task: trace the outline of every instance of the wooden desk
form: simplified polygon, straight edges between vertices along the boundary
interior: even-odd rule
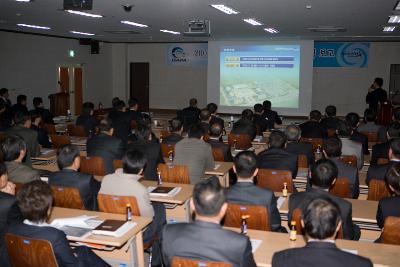
[[[232,170],[233,164],[232,162],[221,162],[217,161],[215,162],[215,166],[213,169],[207,170],[205,172],[206,175],[214,175],[219,177],[220,179],[221,184],[225,187],[229,187],[229,172],[231,168]]]
[[[82,147],[82,146],[86,147],[86,143],[88,138],[86,137],[70,136],[70,138],[71,144]]]
[[[57,151],[54,149],[48,149],[42,148],[41,151],[40,155],[36,157],[32,157],[31,159],[33,160],[46,161],[56,159],[57,155]]]
[[[133,216],[133,220],[137,225],[124,235],[118,238],[96,235],[90,235],[84,238],[72,237],[67,237],[69,241],[78,242],[85,242],[110,246],[115,247],[114,251],[107,251],[93,250],[97,254],[112,265],[115,266],[122,266],[118,264],[128,264],[125,266],[135,266],[144,267],[143,238],[142,232],[152,220],[151,218]],[[95,219],[103,220],[108,219],[125,220],[125,215],[106,213],[83,210],[70,209],[54,207],[51,216],[50,221],[58,218],[73,217],[82,215],[95,216],[99,216]]]
[[[55,172],[59,170],[58,168],[56,159],[52,159],[54,160],[40,161],[34,162],[33,161],[32,166],[34,169],[50,171],[51,172]]]

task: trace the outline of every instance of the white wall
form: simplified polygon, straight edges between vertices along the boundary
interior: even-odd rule
[[[57,66],[61,64],[83,64],[84,72],[84,88],[83,101],[92,101],[97,105],[98,102],[106,103],[111,102],[112,91],[111,44],[100,43],[100,54],[90,54],[90,46],[80,46],[78,40],[38,36],[34,35],[0,32],[0,87],[4,87],[9,88],[12,102],[15,103],[17,94],[26,94],[28,97],[28,105],[32,108],[32,98],[35,96],[40,96],[45,100],[45,105],[49,106],[48,95],[53,93],[58,92],[57,77]],[[75,50],[75,58],[68,58],[68,50]]]

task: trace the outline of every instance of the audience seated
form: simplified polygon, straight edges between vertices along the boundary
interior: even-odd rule
[[[24,221],[20,223],[11,224],[6,232],[13,234],[36,239],[46,240],[50,242],[58,264],[58,266],[84,266],[88,267],[97,266],[110,266],[94,253],[86,246],[78,246],[73,249],[71,248],[64,232],[53,227],[47,223],[47,221],[51,213],[53,198],[51,188],[47,183],[40,181],[33,181],[24,185],[17,195],[17,202],[22,214]]]
[[[369,108],[364,111],[364,123],[359,125],[358,130],[360,132],[372,132],[377,133],[380,127],[380,126],[376,124],[377,115],[375,111]]]
[[[76,125],[79,126],[83,126],[85,129],[87,136],[91,136],[95,134],[96,130],[96,127],[98,123],[94,115],[94,104],[91,102],[84,102],[82,106],[82,111],[81,115],[79,115],[76,121]]]
[[[298,167],[297,162],[297,155],[286,151],[285,149],[287,140],[286,136],[283,132],[276,130],[271,132],[269,137],[268,148],[258,154],[258,168],[267,169],[271,169],[286,170],[291,172],[293,180],[296,176]]]
[[[199,182],[205,175],[205,170],[214,168],[214,162],[211,145],[203,141],[204,133],[200,125],[195,124],[188,130],[188,138],[184,138],[175,145],[175,151],[174,164],[179,165],[186,165],[189,171],[190,183],[195,184]]]
[[[342,143],[342,155],[353,155],[357,157],[357,165],[358,169],[361,169],[364,163],[364,154],[362,150],[362,144],[351,140],[352,130],[352,126],[346,121],[340,121],[338,124],[337,134],[340,139]]]
[[[43,99],[40,97],[34,97],[33,99],[33,103],[34,109],[30,111],[31,115],[33,113],[39,114],[41,116],[43,123],[49,124],[53,124],[54,123],[53,119],[53,115],[51,114],[49,110],[44,108]]]
[[[196,214],[195,221],[191,223],[185,223],[169,224],[164,227],[162,244],[163,252],[164,266],[170,267],[173,256],[206,261],[223,262],[231,264],[234,267],[255,267],[256,265],[254,260],[250,241],[248,237],[222,228],[220,222],[223,218],[227,209],[227,205],[223,188],[220,186],[219,181],[215,176],[208,179],[201,181],[195,185],[192,198],[190,204],[191,208]]]
[[[352,166],[345,163],[340,159],[342,147],[342,143],[340,139],[336,138],[330,138],[323,141],[323,153],[326,158],[331,160],[336,166],[338,170],[338,174],[337,178],[346,178],[349,180],[350,190],[352,198],[357,199],[359,195],[359,184],[358,169]]]
[[[136,121],[137,124],[142,123],[143,116],[142,115],[140,111],[139,113],[139,101],[135,98],[130,98],[128,101],[129,110],[127,111],[129,115],[130,121]]]
[[[260,134],[268,130],[273,129],[274,125],[270,121],[269,122],[265,116],[264,118],[264,109],[262,105],[262,104],[258,104],[260,103],[254,105],[254,109],[253,120],[254,123],[258,129]]]
[[[326,117],[321,121],[322,126],[324,126],[326,130],[327,129],[331,129],[336,130],[338,126],[338,121],[340,121],[341,120],[337,117],[336,116],[336,111],[337,113],[336,107],[332,105],[328,105],[325,109],[325,113]]]
[[[376,144],[372,147],[372,151],[370,163],[372,165],[376,165],[379,158],[383,158],[388,159],[388,153],[390,146],[390,140],[393,138],[400,138],[400,121],[396,121],[389,124],[386,135],[388,140],[384,143],[380,143]]]
[[[40,176],[38,171],[27,166],[22,163],[23,160],[26,155],[27,151],[26,146],[24,140],[17,136],[8,136],[1,144],[1,150],[3,154],[5,163],[7,168],[8,176],[9,180],[15,183],[27,183],[34,180],[39,180]]]
[[[368,144],[368,137],[357,130],[358,125],[359,127],[360,122],[360,118],[358,114],[353,112],[346,114],[345,120],[352,126],[352,133],[350,139],[350,140],[358,142],[362,144],[363,154],[365,155],[369,155]]]
[[[209,123],[211,125],[215,123],[219,123],[224,130],[225,130],[224,124],[224,120],[222,118],[218,117],[218,106],[214,103],[210,103],[207,105],[207,109],[210,111],[211,115],[211,119]]]
[[[107,174],[114,173],[113,160],[117,159],[121,159],[124,151],[124,147],[122,143],[121,139],[113,136],[114,129],[109,119],[103,119],[98,126],[99,130],[99,134],[92,137],[88,139],[87,144],[87,157],[97,156],[102,157],[104,161]]]
[[[183,122],[184,129],[186,130],[192,125],[198,122],[200,111],[201,110],[197,107],[197,103],[198,103],[196,98],[191,98],[189,102],[189,107],[184,108],[182,111],[181,118]]]
[[[292,194],[289,199],[289,205],[288,222],[291,222],[293,211],[297,208],[301,208],[302,214],[306,214],[306,208],[309,202],[317,198],[324,197],[328,198],[337,204],[339,207],[343,229],[343,235],[344,239],[355,240],[359,240],[360,236],[360,228],[352,222],[352,205],[348,201],[329,194],[329,189],[335,182],[338,175],[338,169],[333,161],[326,159],[321,159],[316,162],[311,171],[311,188],[309,188],[305,191]]]
[[[87,210],[97,210],[97,195],[100,188],[100,182],[94,179],[92,175],[79,172],[80,164],[81,163],[80,156],[80,152],[78,147],[74,145],[66,145],[58,149],[57,156],[57,163],[60,171],[54,172],[50,174],[48,183],[52,186],[71,187],[78,189],[79,193],[84,205]]]
[[[175,145],[178,142],[183,139],[182,134],[183,130],[183,126],[182,121],[177,118],[173,119],[172,119],[170,123],[170,130],[171,134],[166,137],[163,137],[162,142],[163,143],[171,145]]]
[[[272,110],[272,105],[271,101],[267,100],[266,99],[263,103],[263,110],[264,108],[263,114],[264,118],[268,121],[269,125],[269,129],[273,129],[275,128],[275,124],[280,125],[282,124],[282,121],[277,112]]]
[[[42,128],[42,118],[39,112],[38,112],[34,110],[32,111],[31,112],[31,122],[32,120],[31,129],[33,130],[37,133],[38,141],[39,145],[44,148],[52,148],[52,143],[50,142],[48,134],[45,129]]]
[[[141,184],[138,180],[142,177],[145,166],[147,162],[143,153],[129,148],[123,157],[123,168],[115,170],[115,173],[107,175],[103,178],[101,185],[100,194],[119,196],[131,196],[135,197],[139,208],[140,216],[149,217],[153,219],[152,223],[147,228],[144,232],[144,243],[148,243],[155,236],[161,241],[162,228],[165,223],[166,225],[165,209],[162,204],[155,204],[151,205],[150,201],[150,197],[146,187]],[[161,253],[159,250],[159,243],[153,245],[153,258],[152,265],[157,265],[161,264]]]
[[[308,165],[311,165],[314,161],[314,155],[313,148],[311,143],[303,143],[299,142],[301,137],[301,128],[296,125],[293,124],[286,127],[285,132],[287,138],[287,142],[286,151],[293,154],[300,155],[306,155],[308,163]]]
[[[388,126],[380,126],[379,130],[378,131],[378,142],[383,143],[387,141],[387,136]],[[400,107],[397,107],[393,109],[393,114],[392,119],[393,123],[395,121],[400,121]]]
[[[320,123],[322,115],[321,115],[320,111],[316,110],[312,110],[310,113],[308,121],[301,124],[300,123],[300,127],[302,132],[302,137],[307,138],[326,138],[327,136],[327,131],[325,127]]]
[[[222,136],[223,130],[219,123],[215,123],[210,127],[209,136],[209,140],[207,141],[211,146],[213,148],[218,148],[222,150],[224,157],[224,161],[227,162],[231,162],[233,161],[232,156],[231,149],[230,145],[220,141]]]
[[[126,146],[128,142],[129,135],[131,134],[131,125],[130,114],[126,111],[125,102],[121,100],[115,104],[115,110],[114,112],[109,114],[109,119],[111,119],[114,131],[113,135],[118,138],[122,140],[124,146],[126,147]]]
[[[329,199],[316,198],[307,204],[303,212],[303,218],[301,222],[306,234],[307,243],[305,247],[299,248],[293,248],[278,252],[273,255],[272,263],[272,267],[285,267],[289,266],[298,267],[318,267],[322,266],[329,267],[372,267],[373,265],[369,259],[344,251],[336,247],[335,242],[335,238],[341,226],[344,222],[341,220],[340,207],[333,201]]]
[[[272,231],[280,231],[286,232],[284,228],[281,225],[281,220],[279,212],[277,208],[277,200],[272,191],[258,187],[254,183],[254,178],[258,173],[256,153],[249,151],[242,151],[236,155],[233,169],[237,176],[237,183],[229,188],[227,191],[227,202],[231,203],[249,205],[258,205],[267,207],[269,217],[270,227]]]
[[[27,96],[25,95],[18,95],[17,98],[17,103],[12,106],[11,107],[11,118],[14,118],[17,113],[28,114],[27,101]]]
[[[207,134],[208,134],[210,126],[211,114],[209,110],[207,109],[202,109],[200,112],[199,117],[200,121],[200,125],[203,130],[204,133]]]
[[[242,135],[244,134],[249,136],[251,141],[252,140],[256,137],[256,127],[253,121],[253,112],[249,109],[244,109],[242,113],[241,119],[240,119],[234,123],[232,128],[231,133],[237,135]]]

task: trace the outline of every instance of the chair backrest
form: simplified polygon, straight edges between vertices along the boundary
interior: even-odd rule
[[[336,135],[336,130],[334,129],[327,129],[327,136],[330,137],[335,137]]]
[[[257,186],[269,189],[275,192],[282,192],[283,187],[285,182],[287,183],[287,189],[289,193],[293,193],[293,188],[292,175],[290,171],[283,170],[265,169],[259,169],[257,176]]]
[[[364,135],[367,136],[368,140],[368,142],[378,142],[378,136],[377,132],[360,132]]]
[[[369,185],[367,200],[378,201],[383,198],[392,196],[391,195],[390,192],[385,182],[386,181],[381,180],[374,179],[370,180]]]
[[[300,140],[300,142],[305,143],[311,143],[313,148],[314,153],[317,149],[319,145],[320,146],[322,147],[323,141],[323,139],[319,138],[303,138],[303,136]]]
[[[114,170],[121,168],[123,168],[123,164],[122,160],[115,159],[114,161],[113,159],[113,166]]]
[[[331,187],[329,190],[330,194],[334,195],[338,197],[345,198],[351,198],[350,185],[348,178],[344,177],[342,178],[337,178],[335,183]]]
[[[21,190],[24,184],[22,183],[20,183],[14,182],[15,186],[15,196],[17,194],[19,190]]]
[[[9,259],[11,266],[16,267],[40,267],[44,266],[49,267],[56,267],[58,266],[52,246],[50,242],[46,240],[33,239],[8,233],[5,236],[5,237]]]
[[[341,155],[340,158],[341,161],[345,163],[354,167],[357,167],[357,157],[354,155]]]
[[[57,149],[64,145],[71,144],[70,137],[67,135],[62,135],[50,134],[49,136],[52,144],[53,146],[53,148]]]
[[[183,165],[175,165],[159,164],[158,167],[158,171],[160,172],[162,179],[164,182],[177,183],[186,184],[190,184],[189,173],[187,166]]]
[[[215,161],[221,161],[221,162],[225,161],[224,158],[224,154],[222,149],[220,148],[212,148],[212,152],[214,160]]]
[[[196,260],[178,257],[174,256],[172,259],[171,267],[232,267],[232,265],[228,263],[218,262],[205,261],[201,260]]]
[[[308,168],[308,160],[306,155],[304,154],[299,154],[298,157],[298,167],[301,168]]]
[[[84,210],[85,208],[79,192],[77,188],[69,187],[51,186],[52,191],[54,200],[54,206],[59,207],[75,209],[80,209]]]
[[[68,133],[70,136],[87,137],[88,136],[84,127],[83,126],[79,126],[71,124],[69,124],[67,125]]]
[[[165,130],[161,130],[160,133],[159,137],[161,138],[159,139],[163,139],[171,135],[171,133],[169,131]]]
[[[235,148],[236,149],[244,150],[248,149],[253,146],[252,145],[250,137],[248,135],[244,134],[237,135],[232,133],[229,133],[228,136],[228,142],[230,146]]]
[[[169,157],[170,153],[174,153],[175,149],[175,145],[173,144],[169,144],[161,143],[161,149],[163,157]]]
[[[136,198],[133,196],[118,196],[102,194],[98,194],[98,203],[99,211],[109,213],[126,214],[126,205],[130,203],[132,214],[132,215],[136,216],[140,216],[140,211],[137,202]]]
[[[249,229],[268,231],[270,231],[269,217],[267,208],[265,206],[255,205],[244,205],[240,204],[228,203],[228,208],[224,220],[224,226],[229,227],[241,228],[242,216],[251,216],[247,220],[247,224]]]
[[[44,123],[42,128],[49,134],[57,134],[56,129],[54,124],[48,124]]]
[[[400,217],[394,217],[390,216],[385,219],[384,226],[382,234],[382,243],[389,244],[400,245]]]
[[[98,176],[104,176],[106,175],[105,166],[103,158],[97,156],[89,157],[82,157],[81,155],[81,159],[80,172]]]
[[[378,158],[377,161],[377,165],[383,165],[388,164],[389,160],[388,158]]]

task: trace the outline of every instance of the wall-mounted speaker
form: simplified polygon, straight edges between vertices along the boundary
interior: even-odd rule
[[[99,45],[99,41],[95,40],[92,40],[90,46],[91,44],[91,54],[99,54],[100,47]]]

